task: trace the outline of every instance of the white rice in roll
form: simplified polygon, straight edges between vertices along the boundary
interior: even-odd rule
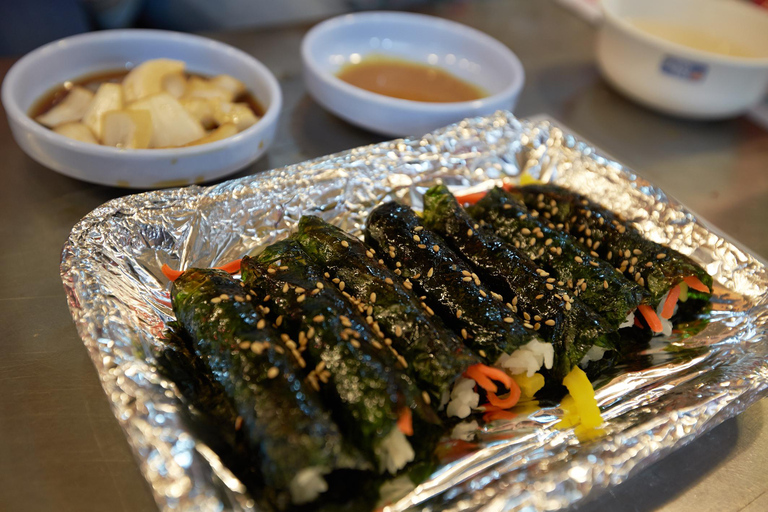
[[[390,432],[374,449],[376,456],[380,463],[380,472],[388,471],[390,474],[394,474],[405,466],[410,462],[414,460],[415,456],[414,450],[404,434],[395,426]]]
[[[460,377],[456,382],[451,393],[449,402],[446,408],[446,414],[450,417],[457,417],[463,419],[470,415],[473,409],[477,408],[479,404],[479,395],[474,389],[476,382],[472,379]]]
[[[311,502],[318,498],[320,494],[328,490],[328,486],[323,476],[326,471],[318,467],[311,467],[303,469],[296,474],[289,485],[289,490],[291,497],[293,503],[298,505]]]
[[[551,369],[553,365],[554,351],[552,344],[543,342],[537,339],[532,339],[531,341],[516,350],[511,355],[504,354],[497,360],[497,365],[506,370],[512,375],[525,373],[530,378],[543,367]]]
[[[585,355],[579,363],[579,367],[585,368],[589,362],[594,361],[598,361],[602,359],[605,353],[608,349],[594,345],[593,345]]]

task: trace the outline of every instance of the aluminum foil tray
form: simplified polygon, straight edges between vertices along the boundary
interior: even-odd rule
[[[568,186],[607,205],[634,221],[648,237],[694,257],[717,281],[711,312],[665,339],[657,339],[629,363],[599,380],[597,398],[607,422],[604,437],[581,443],[572,431],[553,428],[562,412],[555,405],[471,432],[467,441],[449,441],[447,452],[453,454],[431,478],[392,505],[390,510],[559,510],[620,482],[758,400],[768,390],[768,276],[764,263],[720,234],[664,192],[548,120],[521,120],[501,111],[493,116],[466,120],[418,139],[394,140],[211,186],[158,191],[118,198],[93,211],[74,227],[62,253],[61,273],[73,319],[98,372],[113,409],[162,510],[252,510],[255,503],[209,448],[195,438],[182,418],[176,387],[158,375],[150,355],[172,313],[168,298],[169,283],[159,270],[164,262],[176,268],[217,265],[286,237],[304,212],[318,215],[359,235],[368,211],[380,201],[396,198],[413,204],[428,185],[441,181],[455,188],[487,188],[500,180],[515,183],[522,173]]]

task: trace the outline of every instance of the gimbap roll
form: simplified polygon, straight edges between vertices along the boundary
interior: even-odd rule
[[[368,465],[360,455],[347,449],[340,431],[322,407],[315,391],[303,383],[299,375],[296,361],[278,336],[252,304],[248,292],[224,271],[209,269],[188,269],[174,281],[171,293],[173,308],[178,320],[191,335],[194,349],[236,408],[249,444],[260,456],[260,470],[266,485],[282,493],[289,493],[292,502],[298,504],[312,501],[328,488],[323,475],[340,468],[362,468]]]
[[[373,210],[368,219],[365,232],[366,241],[375,248],[390,269],[399,269],[403,278],[424,300],[423,306],[429,315],[438,314],[448,326],[461,335],[462,341],[491,365],[518,365],[518,355],[525,351],[535,361],[536,369],[546,368],[559,378],[566,374],[572,360],[579,360],[590,347],[575,344],[568,347],[556,347],[544,342],[535,330],[527,328],[516,317],[508,301],[501,295],[487,288],[472,270],[439,236],[428,229],[410,208],[396,203],[387,203]],[[456,387],[464,391],[476,383],[485,389],[490,405],[509,408],[516,403],[520,391],[505,372],[492,373],[487,367],[475,366],[466,374],[475,382],[460,382]],[[499,382],[511,390],[508,397],[499,398],[494,381]],[[457,390],[451,397],[450,410],[453,402],[462,400],[463,392]],[[460,402],[465,410],[466,402]]]
[[[565,231],[557,229],[556,225],[535,213],[531,214],[524,205],[511,194],[500,188],[494,188],[475,204],[466,210],[478,222],[493,230],[496,234],[553,275],[575,297],[579,299],[607,321],[613,329],[632,326],[636,309],[650,295],[639,284],[628,280],[609,263],[599,257],[595,251],[590,251]]]
[[[528,208],[536,211],[543,217],[553,222],[576,238],[581,243],[607,261],[628,278],[646,289],[649,295],[649,307],[655,308],[661,318],[666,321],[674,314],[676,304],[681,297],[686,298],[690,295],[696,298],[708,300],[711,294],[713,279],[704,269],[690,258],[670,248],[646,239],[635,227],[620,216],[579,194],[552,184],[540,185],[531,185],[515,189],[513,193],[523,201]],[[664,330],[671,331],[671,324],[667,321]]]
[[[307,379],[324,398],[345,434],[383,471],[396,472],[414,459],[415,453],[407,436],[420,441],[421,433],[414,430],[414,420],[437,421],[436,416],[423,401],[421,392],[397,365],[409,365],[401,355],[393,355],[392,351],[333,285],[310,260],[297,241],[289,238],[271,245],[255,258],[244,257],[241,267],[243,282],[249,292],[255,294],[281,329],[288,331],[284,342],[307,371]]]
[[[346,298],[356,304],[358,311],[369,319],[374,327],[384,333],[386,339],[408,362],[408,368],[421,388],[429,392],[428,398],[436,405],[445,405],[453,385],[459,376],[471,366],[481,362],[439,318],[427,314],[417,296],[413,293],[411,284],[405,284],[398,274],[403,272],[399,269],[389,270],[374,250],[355,237],[315,216],[303,216],[300,221],[296,239],[316,264],[325,269],[327,276]]]
[[[435,186],[428,190],[424,197],[424,224],[442,236],[449,245],[470,264],[486,285],[509,300],[511,309],[521,318],[525,326],[534,329],[543,339],[564,352],[574,354],[572,359],[560,358],[563,373],[567,374],[584,356],[581,350],[573,352],[570,347],[577,346],[590,348],[595,344],[606,349],[613,348],[617,338],[616,329],[563,287],[565,283],[552,276],[544,269],[539,267],[513,246],[508,244],[491,232],[479,226],[460,205],[445,186]]]

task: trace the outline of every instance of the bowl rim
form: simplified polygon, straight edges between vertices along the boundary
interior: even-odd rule
[[[459,113],[478,108],[518,94],[522,90],[525,80],[525,74],[523,66],[516,54],[507,46],[491,36],[479,30],[448,19],[418,13],[382,11],[367,11],[358,13],[344,14],[323,21],[311,28],[304,36],[301,46],[301,53],[304,66],[327,85],[348,95],[386,107],[396,107],[422,113]],[[343,26],[372,20],[399,21],[417,21],[441,27],[464,37],[473,39],[498,51],[505,59],[512,69],[513,78],[509,85],[497,93],[475,100],[456,102],[425,102],[396,98],[368,91],[348,83],[321,68],[311,56],[311,51],[318,38]]]
[[[21,125],[27,130],[57,146],[93,156],[127,158],[137,158],[143,160],[153,160],[157,158],[189,157],[216,151],[242,141],[256,136],[278,120],[282,106],[282,94],[279,83],[273,73],[260,61],[242,50],[221,42],[198,35],[155,29],[114,29],[80,34],[63,38],[44,45],[23,56],[10,68],[3,81],[0,94],[7,116]],[[121,148],[77,141],[56,133],[32,119],[14,100],[13,95],[20,76],[30,67],[36,65],[41,57],[61,51],[62,43],[67,43],[67,48],[76,45],[87,47],[117,38],[127,40],[152,38],[194,46],[205,46],[218,52],[225,52],[239,59],[246,65],[251,67],[263,79],[271,97],[264,114],[257,123],[234,135],[214,142],[187,147],[171,148],[147,148],[143,149]],[[126,53],[130,55],[130,49],[128,45]]]
[[[731,65],[744,68],[768,68],[768,57],[743,57],[731,56],[709,52],[680,44],[646,32],[630,23],[625,16],[618,14],[614,9],[621,0],[602,0],[601,9],[604,16],[604,23],[608,23],[637,38],[654,46],[665,50],[677,52],[693,59],[703,60],[712,63]],[[742,9],[745,13],[747,9],[754,13],[758,12],[762,15],[768,16],[763,10],[754,5],[741,2],[724,2],[717,0],[708,0],[711,5],[723,6],[728,9]]]

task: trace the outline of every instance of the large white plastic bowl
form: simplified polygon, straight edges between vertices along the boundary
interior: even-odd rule
[[[668,114],[697,119],[716,119],[732,117],[744,112],[761,101],[768,91],[768,11],[743,2],[718,0],[603,0],[604,21],[598,36],[597,57],[600,68],[606,79],[618,89],[634,100]],[[671,42],[643,31],[630,23],[633,18],[658,21],[718,35],[755,53],[755,58],[733,57],[706,52]]]
[[[524,70],[519,60],[508,47],[484,33],[456,22],[430,16],[399,12],[366,12],[339,16],[325,21],[310,29],[302,43],[302,55],[306,87],[315,100],[331,112],[351,123],[375,132],[391,136],[420,135],[437,128],[468,117],[490,114],[500,109],[513,110],[524,82]],[[438,66],[458,77],[486,89],[490,96],[474,101],[447,103],[430,103],[398,99],[370,92],[347,83],[335,76],[343,65],[363,58],[369,54],[380,54]]]
[[[282,96],[277,80],[265,66],[249,55],[228,45],[198,36],[158,30],[110,30],[70,37],[48,44],[26,55],[11,68],[2,84],[2,100],[14,138],[28,155],[50,169],[80,180],[106,185],[142,189],[178,186],[212,180],[240,170],[259,158],[272,143],[282,102]],[[189,71],[206,75],[229,74],[241,80],[265,109],[265,115],[254,125],[232,137],[213,143],[185,148],[161,149],[122,149],[79,142],[57,134],[33,120],[27,114],[31,106],[50,89],[63,82],[96,72],[126,68],[150,59],[163,57],[185,61]]]

